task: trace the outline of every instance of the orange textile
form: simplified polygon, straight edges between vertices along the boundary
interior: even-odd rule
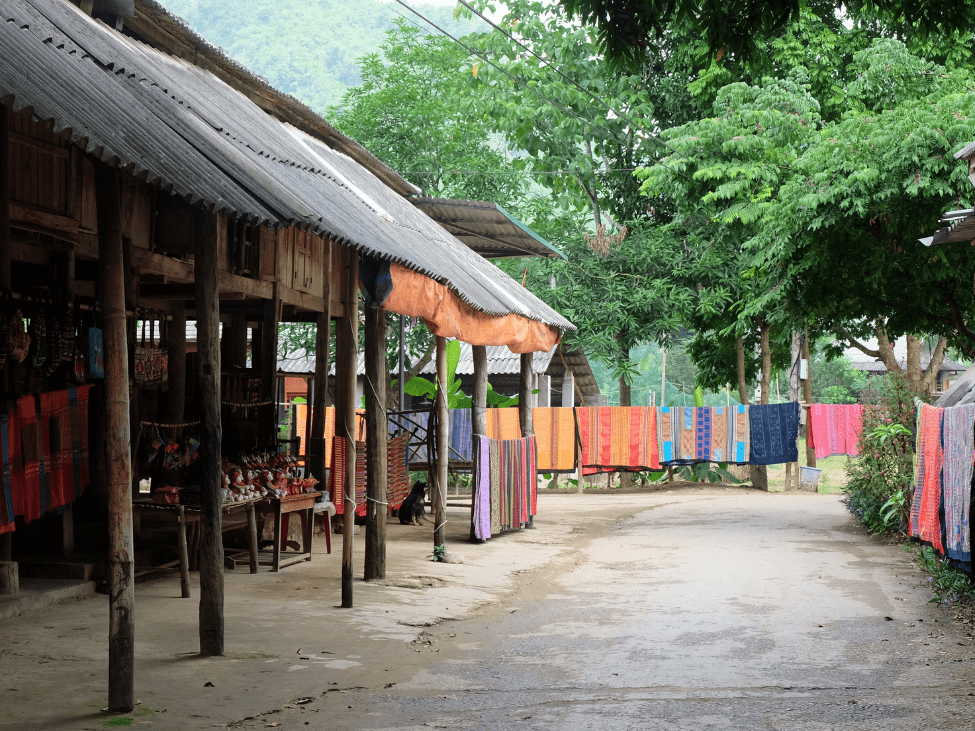
[[[498,440],[522,439],[519,411],[518,407],[508,407],[504,408],[486,408],[486,426],[488,438]]]
[[[576,409],[578,417],[582,465],[587,475],[598,471],[660,469],[655,409],[644,407],[584,407]]]
[[[325,407],[324,445],[331,445],[335,432],[335,407]],[[365,410],[356,410],[356,441],[365,441]],[[307,405],[298,405],[298,433],[302,438],[303,446],[305,443],[304,439],[305,429],[305,419],[304,410]],[[325,469],[331,469],[332,463],[332,449],[327,447],[325,451]]]
[[[440,337],[456,338],[473,345],[507,346],[513,353],[525,353],[550,350],[560,342],[561,333],[558,328],[515,314],[496,316],[480,312],[464,302],[445,285],[431,278],[391,262],[390,267],[393,288],[382,309],[404,315],[423,318],[430,331]]]
[[[537,469],[542,472],[553,471],[572,471],[575,467],[575,423],[572,407],[535,407],[533,411],[533,425],[536,439],[537,457]]]

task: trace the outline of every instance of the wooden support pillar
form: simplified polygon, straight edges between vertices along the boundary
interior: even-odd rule
[[[222,540],[221,487],[222,426],[221,421],[221,363],[219,314],[217,220],[212,216],[207,219],[206,234],[196,241],[195,272],[199,398],[201,413],[201,434],[200,459],[201,501],[199,558],[200,588],[199,623],[200,653],[204,656],[219,656],[224,654],[224,561]]]
[[[487,434],[486,411],[488,378],[486,346],[480,345],[472,345],[473,372],[472,417],[472,434],[476,438]],[[472,483],[471,490],[471,523],[469,540],[478,541],[475,534],[475,487]]]
[[[166,415],[167,421],[171,423],[182,423],[185,418],[186,370],[186,312],[185,301],[174,301],[172,307],[172,320],[169,326],[168,349],[169,358],[168,373],[168,391]]]
[[[246,368],[247,358],[247,314],[234,312],[228,316],[220,342],[221,350],[221,367],[226,370]],[[261,368],[266,364],[261,363]],[[272,371],[277,369],[272,366]]]
[[[444,546],[446,533],[445,529],[446,521],[445,507],[449,460],[449,414],[446,397],[447,387],[447,375],[446,338],[437,336],[436,341],[436,365],[437,379],[436,404],[437,415],[436,452],[436,483],[433,487],[434,537],[434,547]]]
[[[61,514],[61,541],[62,555],[67,556],[73,553],[75,548],[75,541],[73,511],[73,505],[69,503]],[[73,302],[75,290],[75,274],[76,254],[73,249],[64,253],[61,258],[64,268],[64,294],[66,302]],[[3,560],[1,555],[0,560]]]
[[[124,237],[122,250],[124,278],[124,296],[125,310],[133,314],[126,317],[125,329],[128,358],[129,389],[130,443],[132,465],[136,464],[141,430],[139,422],[139,391],[134,380],[134,355],[137,342],[137,332],[138,276],[132,265],[132,243],[130,238]],[[131,478],[131,487],[133,498],[138,496],[140,488],[138,474],[134,469]]]
[[[336,408],[335,425],[336,435],[346,438],[346,451],[343,516],[342,567],[341,572],[342,608],[353,607],[353,541],[355,510],[355,469],[356,451],[355,410],[358,332],[358,253],[346,247],[344,261],[344,289],[342,298],[344,315],[338,322],[336,340]]]
[[[110,597],[108,709],[112,712],[130,712],[134,706],[134,556],[132,522],[128,354],[127,350],[120,180],[118,170],[96,161],[96,197],[99,252],[99,276],[101,287],[105,373],[105,396],[108,423],[107,458],[109,493],[109,593]]]
[[[812,404],[812,380],[808,327],[805,330],[801,352],[801,356],[807,363],[806,378],[802,379],[802,400],[807,404]],[[805,414],[806,426],[804,431],[804,435],[806,439],[806,463],[808,467],[816,468],[816,457],[814,448],[811,445],[808,437],[809,431],[809,414],[807,410]]]
[[[365,386],[367,461],[367,494],[366,539],[364,570],[364,580],[385,578],[386,561],[387,483],[387,451],[388,425],[386,415],[386,384],[387,378],[385,341],[386,337],[386,312],[379,308],[368,307],[365,312]]]
[[[8,111],[5,106],[0,105],[0,288],[9,290],[11,286],[11,269],[10,264],[11,258],[9,232],[9,160]],[[11,561],[12,555],[12,533],[5,533],[0,538],[0,561]],[[6,364],[2,371],[4,377],[0,382],[3,386],[1,390],[6,391],[7,377],[10,368]]]
[[[532,375],[533,353],[523,353],[520,358],[519,401],[519,414],[522,437],[526,437],[534,434],[533,428],[531,402],[532,404],[532,386],[533,380]]]

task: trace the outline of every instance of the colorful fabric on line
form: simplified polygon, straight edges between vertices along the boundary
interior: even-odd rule
[[[0,486],[0,534],[14,530],[15,512],[9,465],[9,451],[8,438],[10,426],[10,419],[9,402],[0,402],[0,446],[2,450],[4,467],[3,482]]]
[[[669,464],[678,459],[679,436],[680,432],[676,422],[677,416],[674,407],[662,407],[658,410],[657,423],[659,460],[661,464]]]
[[[505,408],[486,408],[486,436],[493,439],[502,440],[510,440],[522,438],[519,411],[518,407],[507,407]]]
[[[407,457],[407,452],[409,435],[405,433],[389,438],[387,445],[387,510],[398,509],[410,491],[410,487]]]
[[[583,407],[575,409],[578,419],[580,447],[580,458],[584,473],[590,474],[601,471],[660,469],[660,464],[656,433],[657,416],[654,410],[644,407]]]
[[[575,469],[575,452],[576,438],[574,414],[572,407],[535,407],[532,413],[537,448],[538,468],[540,472],[570,472]]]
[[[811,404],[809,411],[809,444],[813,447],[817,460],[836,455],[859,456],[858,444],[862,427],[863,406],[856,404]]]
[[[941,488],[941,474],[943,459],[941,432],[943,409],[923,404],[918,405],[917,418],[917,438],[915,458],[915,480],[914,495],[909,518],[909,532],[911,536],[930,543],[940,554],[944,553],[941,536],[940,516]]]
[[[3,401],[2,406],[4,417],[7,423],[7,436],[4,442],[5,449],[4,458],[4,473],[5,485],[9,479],[11,490],[14,515],[24,517],[28,515],[30,501],[27,494],[23,467],[21,431],[19,418],[14,401]]]
[[[971,562],[970,533],[970,516],[971,484],[975,451],[975,405],[970,404],[945,409],[942,421],[943,462],[942,487],[945,527],[945,548],[948,557],[963,562]]]
[[[23,516],[26,523],[43,516],[50,498],[46,493],[46,484],[42,491],[41,474],[41,440],[38,425],[36,404],[33,396],[25,396],[17,400],[17,411],[20,430],[20,438],[22,462],[22,475],[25,503]]]
[[[751,452],[749,464],[758,465],[780,464],[798,461],[798,449],[797,444],[799,424],[799,402],[786,403],[753,405],[749,407],[750,435],[750,444]]]
[[[739,404],[730,407],[727,416],[726,424],[727,428],[727,445],[726,462],[738,464],[746,464],[750,461],[751,448],[749,410],[751,406]]]
[[[480,539],[486,539],[506,529],[520,527],[531,519],[537,507],[537,464],[535,439],[531,436],[523,439],[511,440],[493,440],[486,437],[478,437],[475,451],[474,470],[474,524],[475,536]]]
[[[333,439],[332,460],[333,467],[330,471],[329,480],[329,490],[330,498],[335,506],[337,514],[344,514],[345,510],[346,439],[336,435]],[[355,515],[365,516],[366,512],[366,442],[356,442],[355,477]]]
[[[491,460],[492,440],[484,436],[475,436],[474,453],[473,494],[474,506],[474,534],[478,539],[485,540],[491,537],[492,533],[491,488]]]

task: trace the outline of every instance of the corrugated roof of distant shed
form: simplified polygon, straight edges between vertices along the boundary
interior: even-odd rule
[[[131,173],[193,202],[201,202],[218,211],[272,225],[285,224],[305,228],[379,258],[393,261],[441,281],[472,306],[490,315],[519,314],[566,330],[572,324],[487,261],[475,255],[354,160],[301,131],[274,118],[211,73],[124,36],[62,0],[5,0],[0,12],[0,97],[17,111],[30,107],[36,119],[52,122],[56,131],[69,129],[72,142]]]

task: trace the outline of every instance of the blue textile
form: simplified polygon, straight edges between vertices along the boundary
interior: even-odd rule
[[[765,465],[780,464],[799,461],[797,443],[799,424],[799,405],[797,401],[779,404],[750,405],[749,412],[751,450],[748,464],[757,465]]]

